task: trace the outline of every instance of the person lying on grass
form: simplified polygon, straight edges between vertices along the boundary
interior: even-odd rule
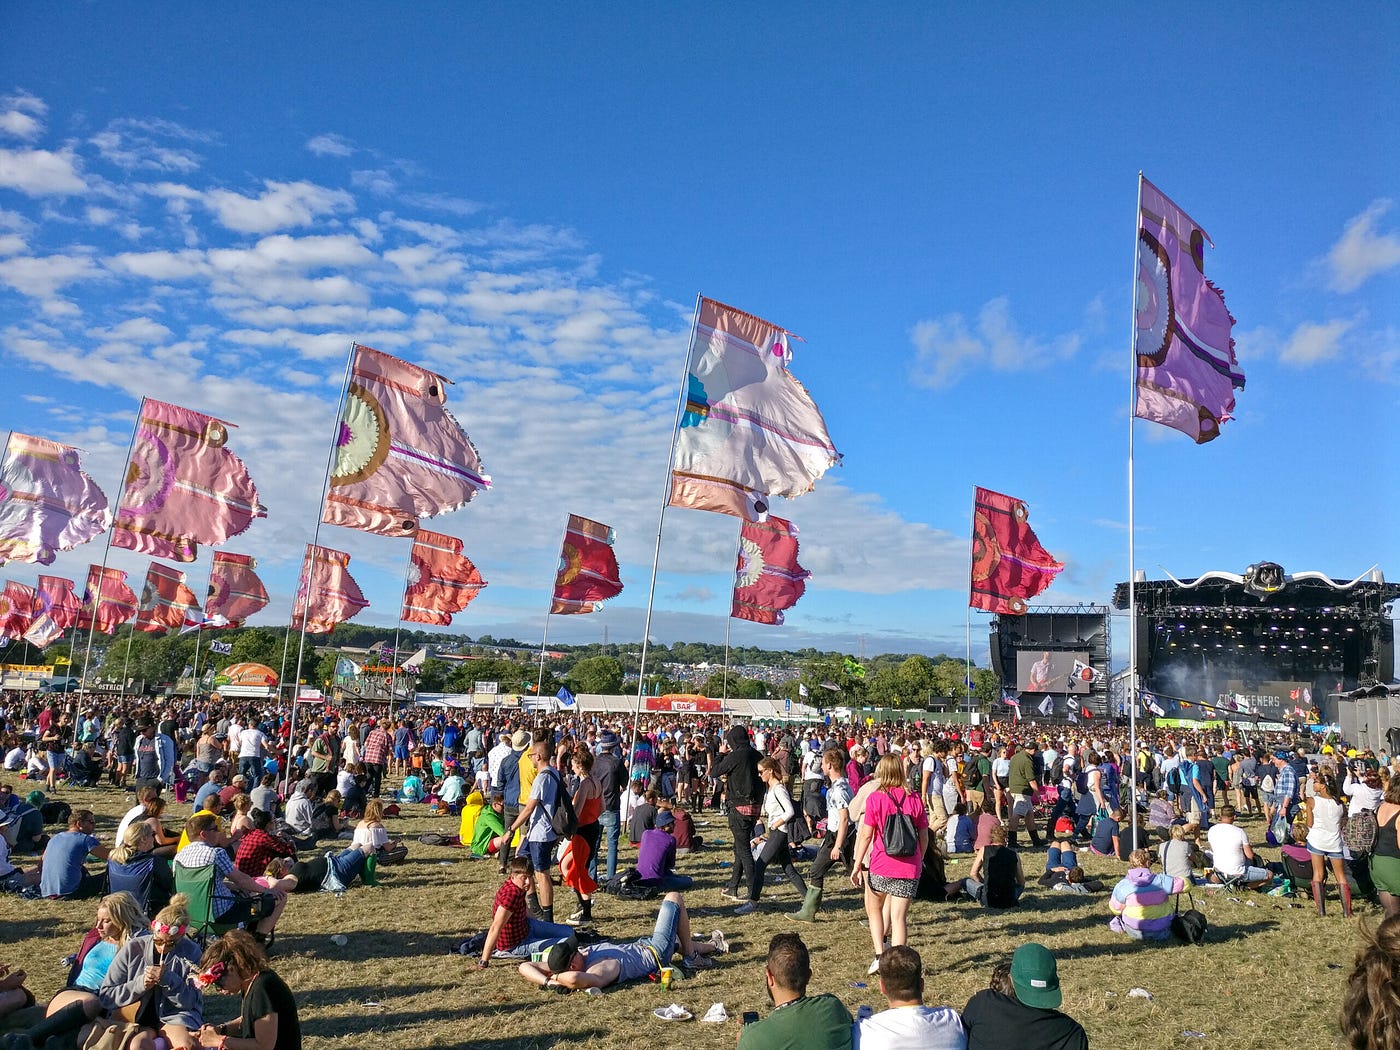
[[[693,970],[713,968],[711,956],[727,951],[727,943],[717,930],[708,943],[692,940],[689,916],[681,894],[672,890],[661,902],[653,932],[650,936],[624,943],[602,941],[583,947],[572,940],[553,945],[540,962],[522,962],[517,970],[525,980],[540,987],[565,993],[578,989],[601,988],[617,983],[648,978],[669,967],[677,946],[682,950],[685,968]]]

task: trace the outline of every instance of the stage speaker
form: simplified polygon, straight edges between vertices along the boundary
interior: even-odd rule
[[[1003,662],[1000,641],[1000,631],[992,628],[989,633],[989,652],[990,668],[1000,683],[1007,681],[1006,677],[1003,672]]]
[[[1381,620],[1376,656],[1378,664],[1378,680],[1383,683],[1392,682],[1395,678],[1395,650],[1394,623],[1391,619]]]

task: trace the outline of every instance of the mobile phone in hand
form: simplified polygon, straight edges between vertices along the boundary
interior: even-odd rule
[[[744,1011],[740,1020],[742,1025],[747,1025],[758,1022],[759,1016],[756,1011]]]

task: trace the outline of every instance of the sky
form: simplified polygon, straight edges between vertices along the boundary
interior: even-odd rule
[[[1400,15],[1395,5],[1180,4],[1145,14],[1133,4],[1075,19],[1039,5],[479,5],[344,3],[234,5],[3,4],[0,19],[0,426],[79,446],[91,476],[115,499],[141,397],[162,399],[226,419],[270,513],[223,549],[255,555],[274,602],[254,623],[287,623],[303,546],[312,539],[346,356],[356,340],[451,377],[448,405],[478,446],[492,489],[426,526],[458,536],[490,585],[449,630],[539,642],[567,514],[612,524],[626,589],[597,615],[549,618],[554,642],[640,642],[661,521],[651,638],[664,642],[724,640],[738,521],[721,515],[662,508],[673,422],[697,294],[730,304],[797,333],[791,369],[820,406],[843,461],[802,497],[773,507],[799,526],[810,587],[781,628],[732,621],[734,644],[865,652],[964,653],[971,495],[979,484],[1026,500],[1033,528],[1066,568],[1039,604],[1105,603],[1128,572],[1128,447],[1132,428],[1137,567],[1153,579],[1243,568],[1262,559],[1351,580],[1375,565],[1398,577],[1394,452],[1400,385],[1400,87],[1392,59]],[[1220,438],[1207,445],[1129,415],[1136,192],[1140,170],[1210,233],[1205,274],[1224,290],[1247,383]],[[372,604],[356,622],[395,625],[408,543],[325,526],[319,542],[352,554],[351,570]],[[52,571],[83,581],[105,542],[61,555]],[[986,664],[987,614],[971,613],[972,659]],[[139,592],[146,559],[111,551]],[[210,567],[207,549],[188,572],[201,594]],[[38,568],[11,563],[0,575],[32,584]],[[1126,656],[1126,620],[1113,624],[1119,665]]]

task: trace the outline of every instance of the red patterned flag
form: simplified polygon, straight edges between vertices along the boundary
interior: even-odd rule
[[[408,585],[406,589],[401,618],[406,621],[450,626],[453,614],[464,610],[486,584],[472,562],[462,554],[462,543],[457,538],[419,528],[415,535],[410,564]]]
[[[35,589],[13,581],[6,581],[3,589],[0,593],[0,639],[10,639],[21,638],[30,627],[37,596]]]
[[[23,637],[28,642],[42,648],[59,639],[65,631],[77,622],[81,603],[74,591],[74,581],[64,578],[39,575],[37,593],[32,609],[32,622]]]
[[[112,517],[106,496],[82,469],[77,449],[12,431],[0,475],[0,565],[7,561],[35,562],[46,565],[53,564],[57,552],[69,550],[94,538],[111,525]]]
[[[293,609],[293,624],[300,624],[305,617],[305,630],[311,633],[328,633],[338,624],[349,620],[369,605],[356,582],[348,573],[349,554],[324,547],[308,544]]]
[[[133,629],[157,634],[172,629],[179,630],[199,623],[202,618],[197,597],[187,584],[184,571],[153,561],[149,567]]]
[[[798,564],[798,529],[788,521],[770,515],[764,523],[745,522],[741,528],[731,616],[760,623],[780,625],[784,622],[784,610],[793,606],[804,593],[810,573]]]
[[[257,491],[242,460],[226,448],[229,424],[201,413],[147,398],[143,403],[128,468],[125,487],[114,523],[112,545],[179,562],[190,562],[196,559],[199,543],[218,544],[246,530],[254,519],[266,516],[266,509],[259,503]]]
[[[620,571],[612,546],[615,538],[612,528],[571,513],[563,541],[551,608],[552,613],[566,614],[591,613],[597,610],[603,601],[621,593]]]
[[[241,627],[246,620],[266,606],[269,601],[268,593],[255,571],[257,562],[253,557],[234,553],[216,552],[213,559],[205,611],[206,618],[205,627]]]
[[[115,633],[117,627],[131,619],[137,612],[139,602],[137,597],[127,584],[127,572],[91,564],[77,624],[80,629],[91,629],[94,625],[94,603],[96,603],[96,630],[109,635]]]
[[[354,349],[351,377],[339,426],[330,487],[323,510],[323,522],[390,536],[412,536],[421,518],[434,516],[463,506],[491,482],[483,472],[477,450],[455,418],[444,407],[449,379],[371,348],[357,345]]]
[[[1018,499],[978,487],[975,491],[970,606],[996,613],[1024,614],[1027,600],[1045,590],[1064,566],[1045,550],[1029,525],[1026,505]]]

